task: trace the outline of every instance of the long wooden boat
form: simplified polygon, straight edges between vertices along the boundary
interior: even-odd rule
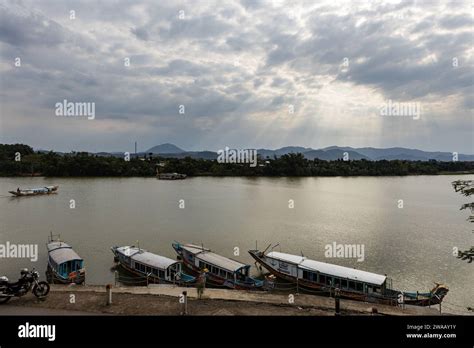
[[[60,186],[56,185],[54,186],[48,186],[36,188],[33,188],[21,190],[19,188],[15,191],[8,191],[13,195],[18,197],[27,196],[32,196],[49,194],[53,194],[57,193],[58,187]]]
[[[59,235],[55,240],[52,234],[47,242],[48,258],[48,264],[46,273],[46,277],[49,283],[69,284],[70,283],[82,284],[85,280],[85,275],[84,260],[73,250],[71,246],[61,241]]]
[[[181,244],[176,242],[171,245],[178,254],[186,268],[193,274],[197,276],[207,271],[206,279],[213,285],[224,286],[232,289],[247,290],[260,289],[263,285],[263,281],[254,278],[249,275],[250,265],[244,264],[226,257],[219,255],[204,247],[191,244]]]
[[[327,263],[311,260],[301,256],[272,251],[267,253],[257,250],[249,250],[250,254],[257,262],[275,276],[294,283],[303,288],[318,290],[319,293],[329,295],[338,293],[340,297],[356,300],[394,305],[404,304],[409,305],[428,306],[441,303],[444,297],[449,290],[445,285],[437,284],[431,291],[424,293],[399,291],[391,289],[391,280],[387,276]]]
[[[111,249],[115,257],[115,261],[117,262],[125,269],[129,272],[138,276],[147,277],[150,282],[155,283],[191,284],[195,282],[196,278],[182,271],[180,262],[160,255],[154,254],[138,247],[132,246],[121,246],[123,247],[114,246]]]
[[[186,179],[187,175],[186,174],[176,173],[159,173],[158,172],[157,177],[159,180],[181,180]]]

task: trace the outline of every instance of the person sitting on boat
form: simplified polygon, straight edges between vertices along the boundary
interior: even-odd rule
[[[18,186],[17,191],[17,193],[20,193],[20,188]]]

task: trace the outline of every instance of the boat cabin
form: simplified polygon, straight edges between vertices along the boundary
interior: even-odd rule
[[[292,277],[323,286],[354,292],[369,294],[383,294],[386,289],[387,278],[386,276],[355,269],[308,259],[303,256],[294,255],[272,251],[265,255],[268,265],[280,272]]]
[[[118,259],[118,261],[132,272],[172,282],[182,276],[181,268],[181,264],[180,262],[163,256],[154,254],[143,249],[133,246],[124,246],[122,247],[114,247],[112,250]]]
[[[207,269],[210,274],[221,278],[236,281],[246,282],[249,278],[250,266],[217,254],[212,252],[208,249],[192,244],[187,244],[185,245],[172,245],[175,249],[180,248],[183,257],[186,263],[192,265],[196,269],[202,270]]]
[[[71,246],[61,241],[53,241],[47,244],[48,254],[48,261],[49,265],[54,272],[59,276],[64,279],[70,278],[70,274],[76,272],[80,273],[80,272],[84,267],[84,260],[73,250]]]

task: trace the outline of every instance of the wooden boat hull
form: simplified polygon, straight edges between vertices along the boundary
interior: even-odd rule
[[[83,284],[85,281],[85,271],[83,272],[76,272],[75,271],[76,275],[71,275],[71,277],[65,278],[60,275],[52,269],[49,263],[47,269],[46,274],[46,278],[49,284],[71,284],[73,283],[79,285]]]
[[[44,192],[26,193],[19,192],[21,193],[19,193],[15,191],[8,191],[8,192],[17,197],[21,197],[32,196],[46,195],[57,194],[57,191],[48,192]]]

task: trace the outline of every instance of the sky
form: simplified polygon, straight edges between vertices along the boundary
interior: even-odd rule
[[[133,151],[136,140],[139,152],[168,141],[186,150],[216,150],[226,148],[277,148],[290,145],[318,148],[334,145],[360,147],[404,147],[474,154],[474,63],[473,6],[470,1],[261,1],[257,0],[185,1],[0,1],[0,143],[26,143],[37,149],[64,151]],[[96,109],[93,117],[58,115],[57,103],[88,103]],[[381,109],[385,106],[417,106],[420,115],[382,114]]]

